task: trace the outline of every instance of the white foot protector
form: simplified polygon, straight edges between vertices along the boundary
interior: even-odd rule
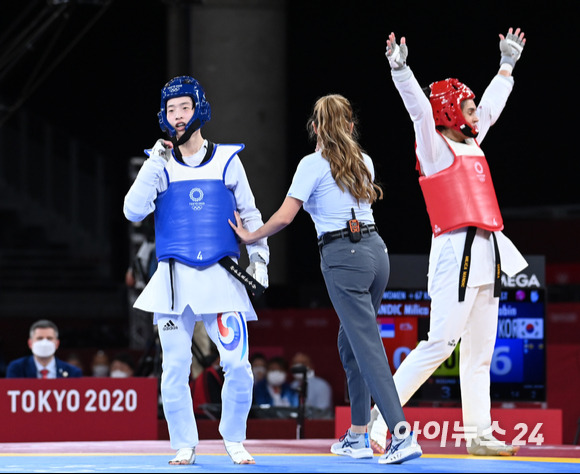
[[[195,463],[195,448],[182,448],[177,451],[176,456],[168,463],[171,465],[190,465]]]
[[[232,460],[236,464],[255,464],[255,460],[245,448],[241,442],[231,442],[224,439],[224,443],[226,451]]]

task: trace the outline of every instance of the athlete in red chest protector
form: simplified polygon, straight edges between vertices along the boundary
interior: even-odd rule
[[[513,87],[512,71],[525,45],[524,33],[518,28],[515,32],[510,28],[506,37],[499,35],[501,56],[499,72],[492,80],[476,106],[474,93],[457,79],[452,78],[430,84],[428,97],[419,85],[406,61],[408,50],[404,36],[399,45],[393,32],[388,38],[386,55],[391,67],[393,81],[413,122],[416,139],[416,151],[420,186],[424,196],[433,232],[428,275],[428,289],[431,299],[430,329],[427,341],[423,341],[407,356],[393,376],[403,406],[440,365],[451,355],[459,341],[461,391],[463,423],[468,453],[476,455],[515,455],[518,447],[505,444],[494,437],[490,409],[490,365],[496,340],[501,271],[513,276],[528,265],[513,243],[502,233],[503,224],[487,160],[479,146],[502,111]],[[387,430],[384,421],[374,408],[369,431],[372,444],[377,451],[384,449]]]

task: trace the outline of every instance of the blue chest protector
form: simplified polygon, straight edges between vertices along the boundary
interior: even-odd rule
[[[219,146],[216,146],[216,152],[210,161],[200,168],[205,168],[197,174],[204,178],[195,179],[196,173],[195,169],[176,162],[166,168],[169,180],[168,189],[156,198],[155,223],[157,260],[162,261],[173,259],[190,266],[206,266],[216,263],[225,256],[240,257],[240,249],[235,233],[228,223],[228,219],[235,221],[236,200],[232,191],[226,187],[222,178],[232,156],[219,156]],[[216,170],[209,172],[205,165]]]

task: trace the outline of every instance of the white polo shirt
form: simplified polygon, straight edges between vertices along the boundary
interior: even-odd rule
[[[324,158],[319,151],[302,158],[294,175],[293,180],[287,195],[300,200],[304,202],[303,207],[310,215],[314,223],[318,237],[327,232],[334,231],[346,228],[348,220],[352,219],[351,209],[355,210],[356,218],[362,223],[370,224],[375,223],[370,203],[356,200],[351,194],[340,189],[332,176],[329,161]],[[370,172],[374,181],[374,167],[371,159],[368,155],[363,154],[364,161]]]

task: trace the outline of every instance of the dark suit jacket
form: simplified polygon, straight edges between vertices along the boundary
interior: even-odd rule
[[[263,379],[255,384],[253,392],[253,405],[273,405],[273,400],[268,389],[267,380]],[[289,402],[289,407],[299,407],[299,396],[298,392],[292,389],[289,383],[285,382],[281,387],[281,397]]]
[[[34,356],[27,356],[10,362],[7,368],[6,378],[37,378],[38,376],[36,365],[34,361]],[[57,378],[61,378],[82,377],[82,370],[55,357],[57,370]]]

